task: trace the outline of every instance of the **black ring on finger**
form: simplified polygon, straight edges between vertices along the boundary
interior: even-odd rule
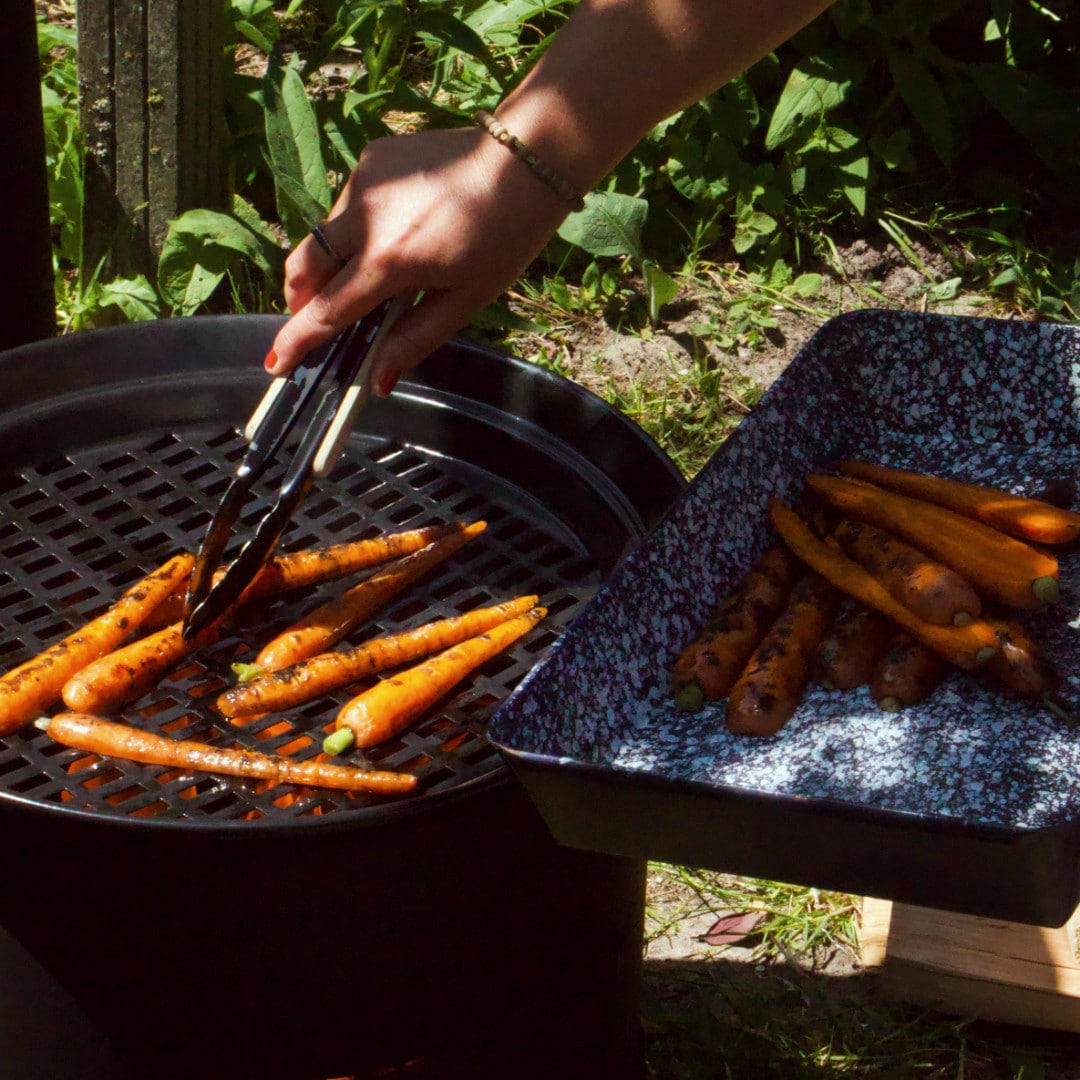
[[[341,267],[345,267],[349,260],[338,254],[326,237],[323,231],[323,225],[319,224],[313,228],[311,234],[325,254],[336,262]]]

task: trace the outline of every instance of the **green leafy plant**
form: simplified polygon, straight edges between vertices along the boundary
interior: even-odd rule
[[[569,220],[546,255],[548,280],[616,267],[636,275],[648,322],[656,323],[677,296],[677,271],[690,260],[735,261],[770,281],[779,263],[797,281],[809,239],[881,228],[914,214],[926,195],[994,207],[965,234],[978,259],[987,251],[1001,264],[984,282],[988,293],[1036,299],[1041,314],[1066,318],[1075,309],[1069,269],[1077,253],[1054,248],[1065,239],[1049,223],[1071,193],[1080,144],[1077,12],[1012,0],[995,0],[986,8],[965,0],[929,6],[908,0],[880,7],[860,0],[837,0],[825,15],[723,89],[658,125]],[[188,313],[232,302],[242,279],[263,296],[280,291],[280,258],[271,258],[262,237],[295,242],[323,215],[367,141],[405,127],[465,124],[476,106],[491,107],[530,69],[574,4],[530,0],[231,0],[226,9],[238,44],[256,59],[230,75],[227,107],[233,188],[247,209],[227,208],[234,225],[209,229],[195,217],[173,223],[156,282],[162,310]],[[69,117],[54,120],[50,145],[55,167],[54,221],[63,258],[74,266],[81,198],[77,185],[78,134]],[[927,282],[928,300],[947,296],[948,281]],[[1022,216],[1026,232],[1018,239],[1007,226]],[[48,76],[56,94],[64,79],[53,65]],[[600,304],[609,316],[618,290]],[[43,23],[43,56],[53,46]],[[587,281],[579,300],[594,304]],[[1008,254],[1003,237],[1022,245]]]

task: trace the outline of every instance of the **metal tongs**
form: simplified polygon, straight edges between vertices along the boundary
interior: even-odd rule
[[[183,639],[190,640],[212,625],[232,607],[268,559],[277,542],[314,480],[325,476],[338,460],[357,417],[370,395],[370,378],[375,349],[382,335],[408,303],[401,297],[386,301],[325,346],[311,351],[288,375],[274,379],[243,431],[249,445],[219,504],[199,550],[186,597],[183,619]],[[215,577],[250,489],[281,452],[290,432],[305,414],[312,415],[293,457],[274,504],[217,582]]]

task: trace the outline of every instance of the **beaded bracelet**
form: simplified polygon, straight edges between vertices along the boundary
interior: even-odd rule
[[[531,169],[536,176],[577,212],[584,208],[584,199],[565,178],[556,173],[550,166],[535,155],[523,142],[513,135],[489,112],[480,110],[474,114],[474,121],[482,127],[497,141],[509,150]]]

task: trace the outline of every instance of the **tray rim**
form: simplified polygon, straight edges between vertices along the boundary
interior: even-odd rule
[[[1045,843],[1057,844],[1068,859],[1076,861],[1080,853],[1080,815],[1071,820],[1032,825],[987,821],[972,821],[937,813],[922,813],[867,804],[825,795],[812,796],[746,788],[665,772],[660,768],[629,768],[608,758],[594,762],[574,753],[573,744],[557,745],[560,732],[565,736],[565,728],[555,728],[550,738],[551,751],[539,748],[543,742],[516,738],[508,700],[492,718],[491,738],[519,776],[561,843],[575,844],[575,828],[544,802],[555,797],[543,790],[547,783],[562,784],[577,774],[596,786],[633,792],[659,810],[666,794],[774,808],[790,808],[793,812],[799,807],[864,824],[912,829],[951,839],[970,839],[1025,850]],[[834,336],[844,345],[863,327],[891,329],[918,321],[930,337],[953,325],[966,324],[984,332],[1000,326],[1014,335],[1021,324],[1023,333],[1063,335],[1070,345],[1080,339],[1080,324],[1024,323],[996,317],[907,312],[868,308],[843,313],[827,320],[804,345],[793,362],[828,347]],[[649,536],[661,531],[707,479],[707,464],[693,477],[685,494],[669,507]],[[558,650],[575,648],[574,638],[568,633],[528,676],[528,682],[542,682]],[[626,836],[617,853],[664,859],[655,849]],[[609,593],[617,593],[629,571],[625,565],[610,577],[589,606],[600,604]],[[635,553],[634,568],[643,574],[649,574],[650,539]],[[708,864],[723,871],[723,845]],[[1080,898],[1080,873],[1072,886],[1076,898]],[[714,451],[714,456],[725,453],[726,440]],[[583,817],[600,815],[590,807]],[[768,404],[768,392],[756,407]],[[617,848],[599,848],[611,852]]]

